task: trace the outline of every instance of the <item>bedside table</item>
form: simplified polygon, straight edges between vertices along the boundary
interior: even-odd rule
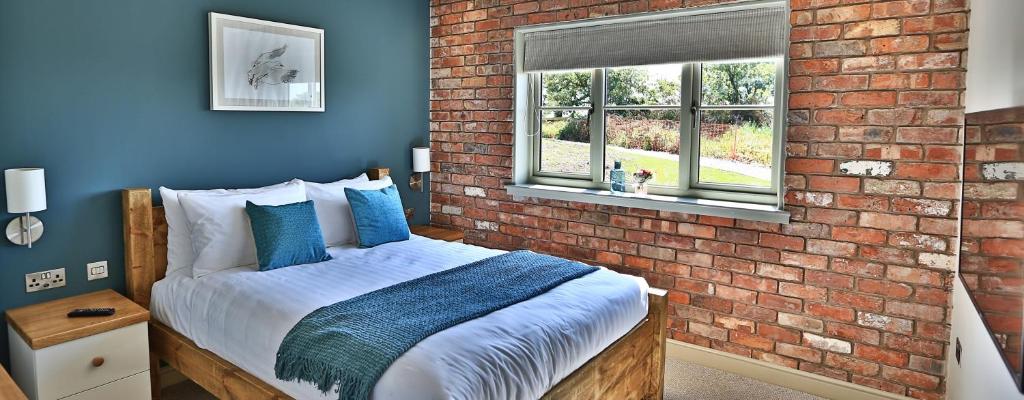
[[[437,227],[426,225],[415,225],[410,227],[410,231],[414,234],[438,240],[442,240],[452,242],[457,242],[462,243],[464,237],[463,232],[454,230]]]
[[[101,399],[151,399],[148,329],[149,311],[110,289],[96,292],[14,309],[6,311],[12,375],[18,385],[30,399],[46,400],[55,399],[86,400]],[[69,318],[65,315],[74,308],[98,308],[111,307],[116,309],[115,315],[93,317]]]

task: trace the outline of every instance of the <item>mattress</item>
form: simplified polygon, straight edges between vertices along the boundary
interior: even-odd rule
[[[371,396],[375,399],[536,399],[635,326],[647,313],[647,284],[643,279],[603,269],[563,284],[542,295],[448,329],[426,338],[397,359],[378,381]],[[410,240],[363,249],[348,246],[328,248],[331,261],[260,272],[251,267],[237,267],[194,279],[186,271],[178,270],[156,283],[152,290],[151,315],[196,343],[291,396],[300,399],[337,399],[337,393],[322,394],[311,383],[278,381],[274,373],[275,355],[285,335],[300,319],[316,309],[384,287],[503,253],[498,250],[413,236]]]

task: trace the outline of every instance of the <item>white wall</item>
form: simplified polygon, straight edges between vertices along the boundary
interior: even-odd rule
[[[1001,399],[1014,400],[1024,400],[1024,394],[1020,393],[994,342],[971,301],[958,277],[954,282],[953,297],[953,309],[952,326],[949,350],[947,357],[947,398],[953,400],[973,400],[978,399],[997,400]],[[955,344],[958,337],[962,346],[961,361],[958,366],[955,356]]]
[[[1024,105],[1024,62],[1024,0],[972,0],[969,25],[968,59],[966,83],[966,112],[970,113]]]

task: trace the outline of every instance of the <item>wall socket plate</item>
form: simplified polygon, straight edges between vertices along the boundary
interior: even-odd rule
[[[86,265],[87,280],[91,281],[93,280],[107,278],[108,274],[107,261],[98,261]]]
[[[59,268],[50,270],[30,273],[25,275],[26,288],[26,292],[33,292],[60,287],[64,287],[66,284],[65,268]]]

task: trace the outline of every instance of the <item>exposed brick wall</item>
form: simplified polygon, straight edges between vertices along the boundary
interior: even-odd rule
[[[1010,109],[967,114],[967,120],[964,174],[962,248],[960,272],[971,295],[988,325],[998,336],[1007,360],[1017,372],[1021,371],[1022,343],[1021,316],[1024,312],[1024,216],[1024,106]]]
[[[671,289],[670,331],[672,338],[909,396],[938,399],[944,391],[944,355],[948,340],[948,300],[955,245],[961,124],[967,18],[965,0],[918,0],[875,2],[859,0],[792,0],[790,87],[786,204],[794,222],[787,225],[545,200],[512,201],[502,184],[512,176],[512,28],[522,25],[712,4],[720,1],[477,0],[473,1],[431,0],[431,132],[434,166],[431,189],[431,222],[465,229],[467,243],[503,248],[528,248],[643,275],[652,285]]]

